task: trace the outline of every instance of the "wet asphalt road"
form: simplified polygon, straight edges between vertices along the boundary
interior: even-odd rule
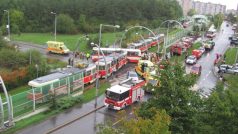
[[[221,29],[224,29],[224,31],[221,30],[219,34],[218,32],[217,35],[213,40],[216,44],[213,50],[204,54],[198,61],[198,65],[199,63],[202,67],[202,71],[201,75],[196,84],[194,87],[197,91],[199,89],[203,91],[203,94],[208,95],[215,86],[217,81],[217,77],[213,74],[214,61],[216,58],[216,53],[221,54],[223,55],[228,47],[229,47],[230,42],[228,38],[230,37],[233,32],[231,28],[231,26],[227,27],[226,26],[226,22],[224,22],[221,27]],[[191,66],[186,65],[186,70],[189,71],[191,67]]]
[[[70,54],[66,55],[52,54],[48,53],[46,49],[47,49],[47,46],[45,45],[34,44],[25,42],[17,41],[11,41],[12,46],[13,45],[17,45],[18,46],[17,49],[24,52],[31,50],[35,50],[38,51],[44,56],[48,58],[59,59],[59,60],[67,62],[70,57],[72,57],[73,53],[72,55],[72,51]]]

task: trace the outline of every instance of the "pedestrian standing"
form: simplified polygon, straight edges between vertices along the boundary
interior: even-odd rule
[[[87,62],[89,60],[90,56],[90,54],[88,53],[86,54]]]

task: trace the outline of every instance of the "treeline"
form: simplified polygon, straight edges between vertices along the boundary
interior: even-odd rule
[[[10,10],[11,31],[16,33],[23,32],[53,32],[54,26],[54,15],[49,13],[53,12],[57,13],[57,32],[62,33],[71,33],[73,34],[79,32],[85,33],[94,32],[98,32],[100,23],[105,24],[117,24],[124,28],[129,25],[133,25],[138,24],[151,27],[153,28],[158,27],[161,22],[167,19],[175,19],[179,18],[183,15],[181,8],[176,0],[0,0],[0,11],[6,10]],[[6,33],[5,25],[7,24],[7,12],[0,12],[1,23],[0,21],[2,31]]]

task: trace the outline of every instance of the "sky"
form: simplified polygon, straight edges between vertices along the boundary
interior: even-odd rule
[[[196,0],[194,1],[208,2],[219,4],[226,5],[226,9],[237,9],[238,0]]]

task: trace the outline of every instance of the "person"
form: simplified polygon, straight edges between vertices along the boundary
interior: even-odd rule
[[[68,65],[71,65],[71,58],[69,58],[68,61]]]
[[[90,56],[90,54],[88,53],[86,54],[87,62],[89,60]]]
[[[143,62],[141,66],[142,73],[144,73],[145,65]]]

